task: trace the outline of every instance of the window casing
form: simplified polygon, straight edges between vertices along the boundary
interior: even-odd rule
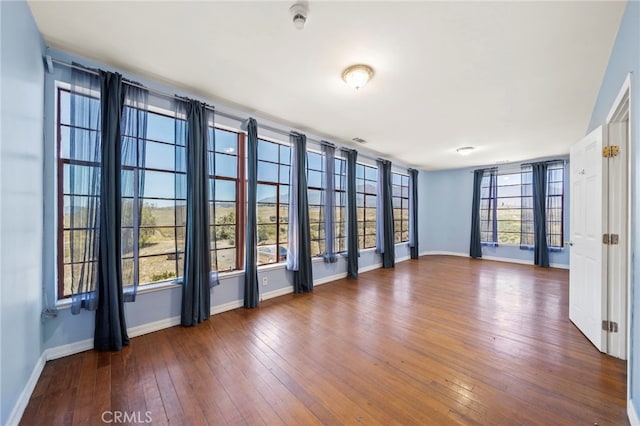
[[[278,263],[286,260],[287,244],[291,154],[291,148],[287,145],[262,139],[258,139],[257,197],[257,253],[258,265]]]
[[[311,257],[317,257],[322,256],[325,252],[325,231],[324,214],[325,181],[326,173],[324,164],[325,159],[323,154],[311,151],[307,151],[307,186],[310,234]]]
[[[409,176],[392,172],[392,198],[393,208],[394,226],[395,234],[394,239],[395,243],[409,242]]]
[[[347,251],[347,212],[346,191],[347,187],[346,174],[346,160],[342,158],[336,157],[335,160],[334,175],[335,183],[334,187],[335,195],[335,220],[334,224],[335,228],[335,249],[337,253],[342,253]]]
[[[534,241],[532,171],[531,166],[523,166],[520,172],[499,174],[497,170],[486,171],[481,184],[480,217],[481,223],[481,242],[487,244],[497,244],[518,245],[525,249],[533,247]],[[547,241],[549,249],[559,249],[563,247],[564,223],[564,166],[563,162],[549,163],[547,170],[547,195],[546,200],[547,232]]]
[[[128,286],[136,280],[139,285],[180,280],[184,267],[184,248],[186,224],[186,142],[177,129],[185,126],[184,117],[178,118],[171,111],[149,105],[149,111],[138,110],[139,114],[130,114],[132,107],[125,102],[125,112],[139,120],[143,113],[146,119],[145,134],[140,133],[137,123],[123,127],[122,142],[123,149],[135,154],[123,156],[122,171],[122,223],[121,228],[123,285]],[[89,206],[96,209],[100,197],[87,195],[86,185],[78,180],[92,174],[98,178],[90,184],[99,186],[100,171],[99,156],[92,155],[89,161],[88,150],[100,150],[100,132],[99,117],[90,127],[82,128],[71,124],[70,115],[71,97],[81,96],[99,104],[99,94],[74,93],[63,83],[59,83],[56,90],[57,113],[58,223],[58,300],[71,296],[72,281],[83,274],[77,273],[83,268],[96,267],[97,249],[93,258],[83,260],[77,253],[87,249],[88,236],[97,234],[97,227],[88,227],[80,220],[84,215],[76,214]],[[209,126],[210,229],[212,237],[212,267],[220,271],[229,271],[241,268],[239,252],[244,222],[238,224],[239,194],[243,193],[244,180],[240,178],[245,163],[237,158],[244,158],[244,134],[214,128]],[[76,141],[91,139],[92,147],[70,149],[72,138]],[[85,132],[84,138],[75,137],[78,132]]]
[[[244,215],[239,214],[239,206],[238,197],[243,190],[243,180],[238,177],[242,172],[238,158],[243,158],[244,148],[244,134],[242,133],[209,127],[209,145],[208,149],[209,159],[209,173],[210,235],[216,237],[211,240],[211,263],[213,268],[221,272],[230,271],[242,268],[238,241],[240,241]]]
[[[360,249],[374,248],[376,245],[376,208],[378,171],[376,167],[358,163],[356,165],[356,198],[359,246]]]

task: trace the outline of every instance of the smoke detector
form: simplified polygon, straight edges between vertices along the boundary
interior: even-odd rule
[[[292,18],[292,21],[297,30],[301,30],[303,29],[308,18],[308,12],[309,12],[307,4],[302,2],[297,2],[291,6],[289,10]]]

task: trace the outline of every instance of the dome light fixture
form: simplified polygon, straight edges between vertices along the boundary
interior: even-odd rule
[[[461,147],[456,149],[456,152],[461,155],[465,156],[470,154],[475,148],[471,146],[464,146],[466,147]]]
[[[342,74],[343,79],[347,85],[357,90],[366,85],[368,81],[372,78],[374,73],[372,68],[370,66],[362,64],[356,64],[358,65],[353,65],[345,69]]]

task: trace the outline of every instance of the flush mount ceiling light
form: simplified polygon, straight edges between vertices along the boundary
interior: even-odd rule
[[[464,156],[468,155],[476,148],[469,146],[464,146],[466,147],[461,147],[457,149],[456,150],[457,153]]]
[[[353,88],[357,90],[367,84],[368,81],[372,78],[373,74],[373,70],[370,66],[362,64],[356,64],[358,65],[353,65],[344,70],[342,74],[342,77],[346,84]]]

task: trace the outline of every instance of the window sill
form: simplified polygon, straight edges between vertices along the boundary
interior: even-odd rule
[[[136,296],[149,293],[177,288],[181,288],[183,284],[179,284],[172,280],[173,281],[168,281],[139,286],[137,291]],[[236,271],[223,272],[219,274],[219,279],[221,282],[227,279],[244,275],[244,270],[234,270]],[[65,309],[70,309],[72,302],[71,297],[70,297],[57,301],[55,307],[60,310]]]

